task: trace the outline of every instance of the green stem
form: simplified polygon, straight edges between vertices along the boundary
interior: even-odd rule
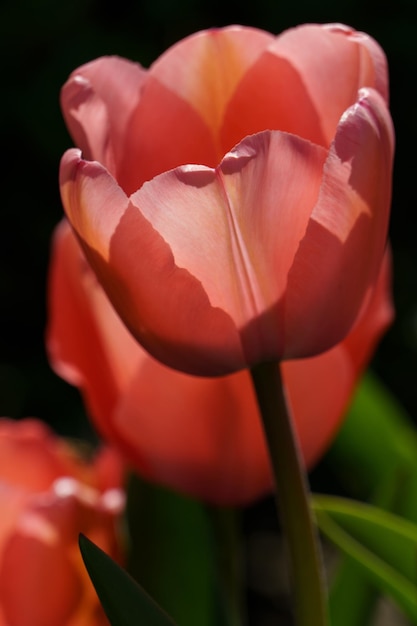
[[[216,542],[217,561],[219,573],[218,578],[222,600],[222,608],[223,618],[218,621],[226,626],[244,626],[245,622],[244,618],[243,579],[243,561],[240,510],[232,508],[209,506],[208,510]]]
[[[321,558],[317,533],[313,524],[308,495],[309,491],[306,477],[284,392],[279,363],[269,362],[257,366],[251,371],[261,413],[276,485],[276,499],[283,530],[288,544],[290,561],[290,572],[292,583],[296,622],[297,626],[327,626],[328,619]]]

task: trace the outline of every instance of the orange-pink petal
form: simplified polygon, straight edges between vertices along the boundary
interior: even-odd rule
[[[390,296],[391,292],[392,274],[391,250],[388,245],[383,259],[377,280],[369,289],[358,317],[351,331],[343,342],[344,348],[348,353],[356,371],[361,371],[365,368],[369,358],[369,353],[374,350],[379,339],[379,329],[385,329],[392,323],[395,313],[393,302]]]
[[[78,535],[80,531],[88,532],[110,555],[119,557],[115,523],[124,505],[124,496],[120,488],[121,480],[120,468],[108,454],[91,463],[86,461],[64,441],[56,437],[43,423],[30,418],[17,422],[4,418],[0,422],[0,506],[2,513],[0,524],[0,624],[23,626],[100,626],[105,624],[98,600],[82,563],[78,547]]]
[[[221,142],[226,151],[248,134],[256,133],[268,128],[290,132],[328,148],[332,140],[341,114],[356,101],[357,92],[362,86],[374,87],[387,99],[387,70],[385,56],[376,42],[365,34],[356,32],[342,25],[305,25],[285,31],[275,39],[246,71],[228,104],[221,129]]]
[[[49,276],[50,294],[49,308],[50,314],[47,332],[47,345],[50,358],[57,372],[63,377],[84,390],[91,412],[96,415],[102,415],[105,406],[107,410],[115,406],[120,390],[126,386],[137,366],[138,357],[137,343],[120,321],[107,299],[95,276],[91,271],[82,255],[78,244],[67,221],[63,221],[55,232],[52,252],[54,260]],[[88,307],[85,301],[85,293],[89,294]],[[100,393],[94,393],[95,389],[100,389]]]
[[[150,68],[150,74],[185,101],[199,114],[216,138],[222,123],[225,109],[239,82],[251,66],[274,39],[272,35],[264,31],[247,27],[234,26],[225,28],[203,31],[181,41],[164,53]],[[217,155],[219,161],[224,152]]]
[[[31,533],[15,532],[7,541],[0,564],[0,602],[8,624],[15,626],[46,626],[67,625],[82,596],[82,587],[76,571],[68,559],[66,551],[57,540],[46,541],[42,535],[37,536],[33,528]]]
[[[187,270],[176,266],[170,247],[137,208],[129,202],[124,193],[105,169],[98,164],[83,161],[76,150],[70,150],[63,157],[61,168],[61,190],[63,202],[68,216],[80,239],[87,257],[116,308],[127,325],[149,351],[162,361],[190,372],[200,367],[202,376],[209,372],[220,375],[229,369],[241,369],[245,365],[238,334],[232,319],[224,311],[211,305],[206,293],[196,278]],[[187,301],[187,308],[179,310],[180,301]],[[205,357],[202,363],[200,352],[202,347]]]
[[[116,176],[120,168],[118,166],[124,153],[124,147],[128,132],[130,119],[141,97],[141,89],[147,72],[137,64],[118,57],[103,57],[82,66],[72,73],[61,92],[61,106],[66,123],[75,143],[82,151],[86,159],[99,161]]]
[[[281,34],[271,48],[271,53],[281,59],[285,59],[298,73],[320,118],[320,124],[328,147],[333,138],[342,112],[355,103],[358,90],[364,87],[375,88],[387,101],[388,93],[388,76],[385,55],[376,42],[364,33],[359,33],[343,25],[330,24],[326,25],[305,25],[290,29]]]
[[[110,252],[110,242],[120,220],[127,208],[129,203],[128,198],[104,166],[95,161],[86,161],[82,159],[81,151],[77,149],[70,149],[62,156],[60,170],[60,186],[63,205],[72,226],[82,239],[84,245],[91,249],[92,253],[108,260]]]
[[[141,99],[131,118],[122,156],[118,165],[117,180],[128,195],[141,187],[144,182],[167,170],[189,163],[201,163],[212,166],[218,163],[218,155],[213,134],[200,114],[185,100],[149,74],[141,93]]]
[[[391,177],[393,153],[393,136],[392,123],[382,97],[373,90],[361,90],[359,100],[342,117],[325,166],[319,199],[311,215],[310,222],[288,275],[288,287],[285,299],[285,331],[287,344],[283,354],[288,358],[318,353],[339,342],[347,333],[358,313],[367,289],[376,279],[385,249],[391,198]]]
[[[0,480],[24,491],[29,493],[33,491],[48,489],[59,474],[67,470],[65,454],[61,454],[60,448],[49,430],[42,422],[32,419],[27,419],[18,423],[3,417],[0,421]]]
[[[203,356],[207,334],[200,337],[201,315],[197,309],[203,292],[214,311],[225,313],[239,332],[254,320],[259,318],[279,301],[285,291],[286,277],[318,196],[325,151],[294,136],[267,132],[247,139],[226,157],[218,169],[190,166],[161,175],[145,185],[131,197],[132,206],[137,208],[136,214],[131,209],[128,222],[126,212],[112,241],[112,265],[117,264],[131,283],[129,296],[133,302],[125,305],[134,313],[133,320],[143,317],[147,309],[154,308],[153,317],[160,312],[158,323],[152,322],[161,343],[175,340],[176,336],[188,333],[193,350],[202,354],[202,369],[189,370],[202,375],[210,371]],[[282,349],[283,339],[278,315],[264,319],[265,328],[241,338],[242,349],[229,343],[230,355],[223,348],[216,373],[232,371],[242,358],[240,350],[245,354],[243,363],[255,362],[264,356],[277,357]],[[187,311],[172,281],[174,269],[176,274],[187,271],[188,276]],[[141,336],[144,332],[129,323],[129,327],[148,349]],[[141,259],[128,258],[129,250],[142,250]],[[151,302],[155,298],[165,303],[161,309]],[[178,367],[178,361],[171,358],[164,363]],[[163,338],[159,332],[164,326],[169,334]],[[162,293],[163,280],[167,281],[167,294]],[[141,286],[146,278],[148,284],[146,290]],[[210,338],[218,343],[213,331]],[[148,288],[151,281],[157,289]],[[144,274],[144,264],[149,274]]]

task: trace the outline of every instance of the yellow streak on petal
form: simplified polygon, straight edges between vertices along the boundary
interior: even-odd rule
[[[271,34],[253,29],[242,29],[236,26],[228,29],[214,29],[200,33],[176,45],[151,67],[151,73],[166,86],[191,104],[198,112],[216,136],[222,123],[226,107],[238,84],[248,68],[262,52],[273,38]]]

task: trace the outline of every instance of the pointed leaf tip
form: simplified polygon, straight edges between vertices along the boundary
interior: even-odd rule
[[[79,540],[79,546],[84,563],[111,626],[175,626],[174,622],[140,586],[134,581],[132,577],[117,564],[112,559],[85,536],[80,533]]]

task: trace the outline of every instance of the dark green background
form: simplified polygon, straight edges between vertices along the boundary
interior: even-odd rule
[[[77,0],[64,4],[51,0],[19,1],[0,5],[1,78],[2,90],[0,101],[2,173],[0,248],[1,323],[0,346],[0,414],[18,417],[33,415],[51,423],[59,432],[73,434],[88,433],[78,393],[56,377],[48,367],[43,342],[46,319],[45,287],[51,231],[62,216],[57,181],[60,155],[71,143],[60,114],[58,99],[60,88],[71,71],[81,64],[103,54],[117,54],[139,61],[146,66],[175,41],[199,29],[236,23],[255,26],[277,33],[288,27],[305,22],[341,21],[372,34],[385,49],[390,64],[392,110],[397,136],[397,150],[391,232],[395,264],[395,295],[398,313],[396,323],[381,345],[374,366],[411,413],[417,416],[417,265],[415,235],[415,153],[417,142],[417,23],[410,13],[415,3],[400,0],[395,3],[360,0],[345,2],[274,2],[259,0],[251,3],[219,1],[197,3],[190,0],[171,2],[165,0],[119,1]]]

